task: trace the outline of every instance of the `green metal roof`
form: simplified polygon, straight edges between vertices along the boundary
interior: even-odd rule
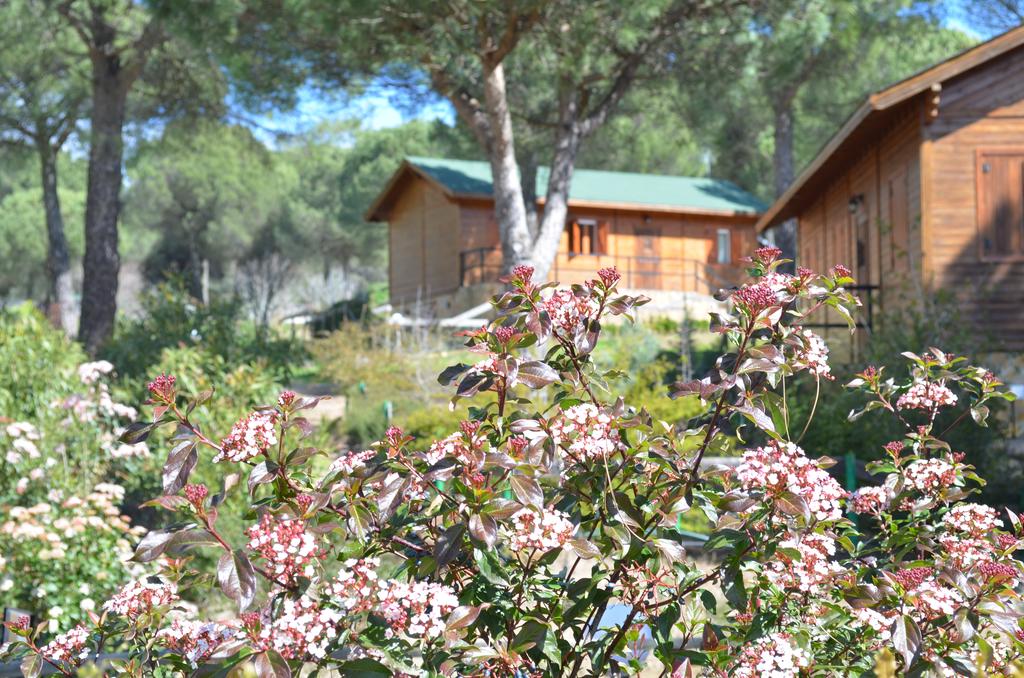
[[[646,174],[595,170],[577,169],[573,174],[569,200],[600,203],[634,204],[639,207],[664,208],[713,212],[737,212],[755,214],[763,212],[768,206],[753,195],[728,181],[706,178]],[[492,197],[491,168],[487,162],[418,157],[408,157],[408,162],[435,179],[454,194]],[[537,174],[537,196],[545,195],[549,168],[540,167]]]

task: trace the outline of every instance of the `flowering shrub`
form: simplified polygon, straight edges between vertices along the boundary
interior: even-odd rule
[[[128,562],[133,552],[133,543],[145,533],[143,529],[131,526],[127,517],[122,515],[119,508],[125,492],[119,485],[100,484],[85,496],[58,497],[29,506],[5,507],[0,514],[0,597],[5,605],[37,612],[46,618],[49,631],[68,629],[77,622],[87,621],[89,612],[96,610],[117,590],[126,577],[139,576],[144,572],[139,564]]]
[[[870,467],[880,482],[850,498],[827,471],[828,457],[811,458],[799,443],[809,422],[792,421],[785,383],[802,373],[813,380],[831,377],[824,342],[805,328],[811,315],[826,307],[851,319],[858,302],[843,287],[853,282],[842,266],[821,275],[802,268],[793,277],[777,272],[779,251],[763,247],[751,260],[752,282],[730,293],[733,312],[715,314],[713,326],[733,347],[702,380],[676,384],[672,396],[696,395],[707,407],[685,427],[665,425],[615,396],[617,373],[596,370],[591,359],[608,316],[627,315],[645,299],[616,293],[618,273],[606,268],[589,284],[562,290],[532,282],[532,269],[518,266],[508,280],[511,289],[494,301],[499,319],[465,335],[472,360],[443,371],[458,400],[486,394],[458,430],[436,443],[415,440],[393,427],[372,450],[342,453],[321,474],[308,461],[320,452],[305,443],[311,429],[301,412],[317,403],[288,393],[243,419],[223,439],[202,430],[190,417],[211,395],[186,399],[169,376],[150,383],[153,418],[130,426],[124,442],[142,442],[156,427],[176,427],[156,504],[178,515],[175,527],[145,535],[135,550],[134,561],[161,563],[160,578],[129,583],[86,624],[44,646],[37,631],[15,624],[11,654],[32,678],[47,664],[67,676],[111,642],[128,647],[130,656],[114,668],[130,675],[193,670],[209,661],[226,671],[250,662],[261,677],[290,676],[308,663],[350,675],[592,676],[638,672],[647,662],[660,662],[665,674],[726,676],[871,675],[878,651],[889,649],[906,673],[1007,675],[1024,647],[1019,593],[1022,567],[1012,556],[1023,542],[1019,516],[966,502],[981,480],[934,426],[940,409],[962,408],[954,423],[985,422],[989,400],[1008,397],[993,375],[935,349],[925,356],[909,354],[914,378],[903,384],[870,367],[848,384],[868,398],[863,411],[884,410],[905,428]],[[690,510],[702,511],[716,526],[707,546],[718,553],[717,565],[701,568],[681,544],[677,518]],[[253,509],[247,542],[230,543],[218,526],[218,509],[229,493],[249,492]],[[174,608],[176,596],[207,596],[212,584],[236,605],[237,619],[190,619]],[[228,469],[216,493],[188,481],[201,460]],[[701,463],[739,439],[746,448],[737,469],[709,468]],[[220,553],[215,579],[192,570],[187,555],[195,549]]]

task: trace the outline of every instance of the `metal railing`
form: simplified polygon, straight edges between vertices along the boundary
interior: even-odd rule
[[[570,255],[567,260],[564,254],[559,254],[552,269],[551,278],[565,284],[580,283],[593,277],[599,268],[615,265],[622,277],[623,288],[695,292],[711,295],[719,289],[739,284],[745,277],[742,267],[724,264],[712,264],[701,260],[673,257],[605,255]],[[464,286],[497,281],[501,273],[502,253],[498,248],[478,248],[460,252],[460,282]]]
[[[861,312],[855,314],[854,319],[857,329],[866,329],[870,333],[874,328],[874,308],[879,300],[875,297],[881,293],[881,287],[877,285],[851,285],[843,288],[853,293],[860,299],[862,305]],[[837,321],[830,321],[802,324],[803,327],[815,329],[847,329],[849,325],[835,314]]]

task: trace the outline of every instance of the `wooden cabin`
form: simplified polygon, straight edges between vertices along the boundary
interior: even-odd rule
[[[838,262],[847,265],[872,301],[874,317],[920,302],[922,295],[944,288],[957,296],[966,320],[974,324],[979,340],[1010,357],[1024,347],[1024,28],[1017,28],[869,96],[786,191],[757,221],[759,233],[795,218],[798,235],[797,264],[821,271]],[[1024,384],[1024,366],[1017,376],[1004,377]]]
[[[615,265],[622,274],[624,288],[654,292],[689,292],[709,294],[723,285],[734,283],[743,274],[739,258],[750,253],[755,246],[754,225],[765,206],[757,198],[728,182],[711,179],[586,170],[576,170],[572,181],[567,222],[551,276],[565,285],[591,279],[599,268]],[[439,312],[457,312],[486,299],[499,276],[502,264],[498,227],[494,214],[490,168],[485,162],[413,157],[405,160],[367,212],[367,221],[388,223],[390,297],[394,306],[407,309],[425,302]],[[537,176],[537,194],[544,196],[547,176],[543,167]]]

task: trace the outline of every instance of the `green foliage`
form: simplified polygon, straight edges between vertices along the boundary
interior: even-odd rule
[[[53,403],[65,399],[80,385],[74,370],[86,359],[79,345],[69,340],[63,332],[56,330],[32,305],[24,304],[16,308],[0,310],[0,363],[5,366],[0,372],[0,416],[9,420],[36,420],[47,416],[53,411]]]
[[[288,379],[290,374],[306,357],[303,346],[298,342],[268,334],[244,318],[240,302],[235,300],[214,302],[208,305],[199,304],[185,290],[180,281],[174,280],[148,289],[141,298],[142,314],[134,319],[122,319],[114,338],[104,350],[104,357],[116,364],[121,374],[139,379],[155,376],[155,366],[164,350],[177,347],[196,347],[197,360],[209,374],[219,374],[238,365],[261,365],[279,384]]]

